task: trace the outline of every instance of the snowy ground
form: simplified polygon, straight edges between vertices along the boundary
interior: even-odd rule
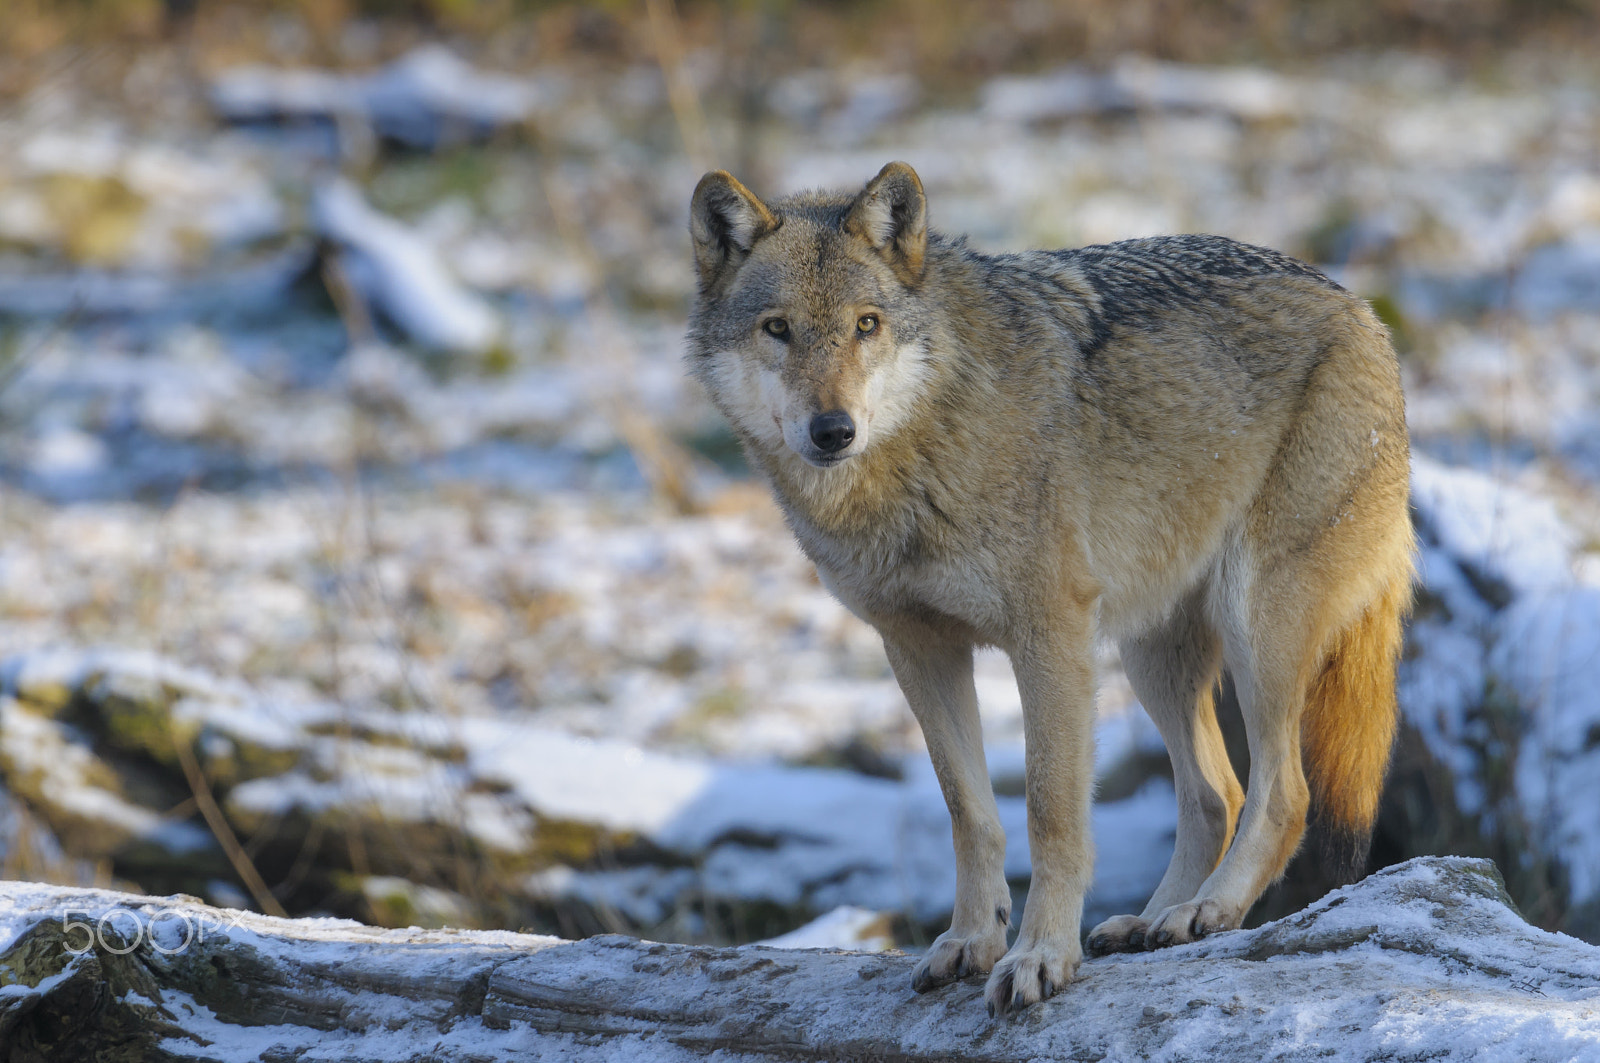
[[[168,731],[191,735],[223,809],[255,858],[323,884],[293,903],[403,921],[490,922],[581,899],[623,927],[693,938],[759,931],[706,926],[706,897],[776,905],[790,924],[839,903],[935,922],[951,888],[946,822],[911,722],[873,635],[822,592],[761,492],[743,481],[726,432],[685,380],[677,357],[690,278],[684,211],[699,169],[678,147],[664,85],[655,67],[477,74],[436,48],[372,73],[224,69],[204,87],[174,82],[190,117],[155,128],[64,77],[43,83],[0,126],[0,644],[7,660],[0,714],[0,768],[12,803],[0,831],[11,873],[79,880],[150,873],[126,854],[134,839],[205,852],[192,890],[232,904],[244,897],[171,756]],[[1590,69],[1515,63],[1477,80],[1421,57],[1390,54],[1277,71],[1120,61],[1002,78],[955,94],[917,80],[820,69],[774,76],[738,125],[728,70],[695,60],[713,145],[754,144],[747,181],[761,193],[862,182],[892,157],[919,168],[936,224],[991,248],[1069,245],[1170,231],[1216,231],[1306,255],[1379,304],[1404,350],[1427,589],[1402,687],[1407,717],[1452,776],[1456,805],[1494,831],[1514,820],[1521,852],[1558,862],[1571,905],[1600,903],[1600,743],[1600,83]],[[1124,908],[1160,876],[1173,819],[1170,791],[1155,777],[1100,804],[1098,903]],[[979,692],[1017,880],[1025,876],[1017,697],[1002,658],[982,661]],[[1099,761],[1107,780],[1159,750],[1108,653]],[[470,871],[440,870],[456,836],[471,840]],[[134,706],[154,706],[155,736],[127,726]]]

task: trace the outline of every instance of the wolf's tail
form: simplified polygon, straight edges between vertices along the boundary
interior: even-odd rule
[[[1324,875],[1341,883],[1355,882],[1364,872],[1396,727],[1396,670],[1402,642],[1402,623],[1411,603],[1411,573],[1408,565],[1367,608],[1357,621],[1338,635],[1310,689],[1302,719],[1302,759],[1313,802],[1309,839],[1318,847]]]

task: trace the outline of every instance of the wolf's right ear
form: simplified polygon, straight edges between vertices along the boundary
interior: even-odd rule
[[[737,180],[725,171],[718,170],[706,174],[698,183],[692,199],[690,225],[702,291],[709,292],[726,275],[744,261],[759,238],[777,228],[779,219],[768,208]]]

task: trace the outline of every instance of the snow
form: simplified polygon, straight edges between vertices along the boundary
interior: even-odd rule
[[[504,328],[491,306],[454,280],[431,246],[407,226],[372,209],[354,185],[339,178],[323,185],[316,194],[314,210],[321,233],[347,250],[349,275],[353,284],[390,319],[420,344],[457,352],[480,352],[493,345]]]
[[[306,273],[315,253],[310,243],[297,240],[234,264],[228,269],[196,275],[159,271],[110,271],[92,268],[72,271],[35,271],[0,274],[0,311],[23,318],[56,319],[75,313],[93,315],[202,314],[222,309],[257,310],[279,306],[296,278]]]
[[[84,654],[57,653],[9,659],[0,669],[8,688],[41,704],[63,704],[79,690],[149,706],[171,705],[172,718],[204,733],[203,754],[231,766],[237,748],[259,763],[264,751],[288,752],[298,763],[289,770],[242,779],[228,790],[224,806],[247,831],[295,812],[345,822],[443,824],[505,854],[538,849],[540,821],[581,824],[604,835],[640,839],[697,867],[693,875],[635,869],[535,875],[526,883],[532,897],[598,900],[653,923],[694,895],[767,902],[819,912],[843,903],[934,921],[949,911],[955,891],[949,816],[925,755],[911,756],[903,782],[835,770],[722,761],[646,749],[631,743],[594,739],[539,725],[530,714],[463,715],[449,721],[426,715],[353,710],[320,701],[264,696],[238,683],[222,683],[149,654],[108,652]],[[1125,800],[1096,805],[1093,824],[1102,854],[1092,902],[1107,915],[1139,905],[1163,872],[1174,832],[1175,804],[1170,785],[1158,779]],[[51,764],[63,781],[48,791],[76,794],[63,808],[129,829],[122,804],[86,803],[84,780],[102,770],[89,750],[61,734]],[[1008,837],[1006,874],[1019,881],[1029,874],[1025,805],[1020,797],[1001,797],[998,804]],[[1106,717],[1103,768],[1152,745],[1149,725],[1129,726],[1137,717],[1125,711]],[[17,709],[25,718],[11,730],[28,747],[61,728]],[[998,778],[1020,769],[1020,746],[1000,745],[991,757]]]
[[[1410,634],[1420,664],[1403,663],[1399,672],[1397,696],[1408,723],[1416,729],[1432,755],[1449,772],[1456,806],[1467,816],[1487,811],[1489,800],[1481,778],[1480,754],[1473,742],[1478,736],[1468,714],[1481,702],[1487,683],[1483,639],[1466,629],[1424,622],[1413,624]]]
[[[1476,470],[1446,467],[1419,456],[1414,462],[1413,488],[1423,539],[1418,561],[1424,602],[1408,633],[1411,650],[1400,669],[1399,699],[1406,718],[1451,778],[1456,806],[1464,815],[1508,819],[1530,837],[1530,853],[1550,854],[1565,870],[1572,905],[1580,905],[1600,895],[1600,827],[1593,812],[1600,804],[1600,590],[1574,579],[1575,530],[1548,499]],[[1500,748],[1489,713],[1515,713],[1518,734],[1509,750]]]
[[[842,949],[860,951],[883,951],[893,946],[893,940],[887,933],[882,913],[854,906],[841,905],[798,928],[780,936],[753,943],[758,946],[787,949]]]
[[[322,70],[242,66],[224,71],[214,79],[210,89],[211,105],[227,120],[241,122],[310,118],[336,120],[360,116],[381,134],[416,148],[428,149],[464,136],[481,137],[501,127],[525,121],[560,98],[554,86],[527,79],[481,72],[441,45],[422,45],[371,75],[344,75]]]
[[[1081,67],[1067,67],[1048,74],[1029,77],[1003,76],[989,83],[983,91],[983,107],[988,116],[1007,121],[1038,121],[1132,109],[1215,111],[1238,119],[1259,120],[1290,117],[1298,108],[1298,87],[1289,79],[1263,69],[1244,67],[1201,67],[1151,61],[1136,57],[1122,57],[1104,75]]]
[[[1574,903],[1600,896],[1600,771],[1600,623],[1600,590],[1584,587],[1533,595],[1515,602],[1498,620],[1496,644],[1489,663],[1492,671],[1516,698],[1527,722],[1517,759],[1516,790],[1530,821],[1541,835],[1542,851],[1562,854]]]
[[[1437,539],[1457,560],[1483,576],[1506,584],[1515,593],[1555,589],[1571,584],[1574,536],[1551,502],[1470,469],[1451,468],[1420,454],[1413,459],[1412,503]]]
[[[1600,312],[1600,226],[1593,226],[1568,233],[1562,241],[1538,248],[1531,252],[1517,274],[1511,289],[1511,296],[1519,311],[1536,320],[1547,319],[1576,308]]]
[[[707,853],[699,888],[717,896],[795,904],[808,899],[813,909],[841,903],[906,912],[926,922],[948,911],[954,897],[954,864],[948,815],[932,772],[920,761],[903,784],[836,771],[697,763],[653,754],[610,743],[577,741],[533,733],[512,744],[501,739],[492,752],[520,770],[496,776],[492,766],[477,769],[518,789],[536,814],[603,824],[618,831],[637,831],[665,849],[686,855]],[[1132,798],[1095,807],[1094,832],[1101,852],[1094,892],[1111,905],[1131,905],[1140,892],[1149,893],[1164,870],[1175,826],[1175,801],[1169,784],[1154,781]],[[1023,799],[1000,797],[1000,815],[1008,836],[1006,872],[1012,878],[1028,875],[1026,815]]]

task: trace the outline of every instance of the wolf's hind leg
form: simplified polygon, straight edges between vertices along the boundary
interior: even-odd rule
[[[921,993],[968,976],[987,973],[1005,952],[1011,909],[1010,893],[1004,877],[1005,839],[986,766],[973,673],[973,655],[971,643],[918,624],[914,630],[897,629],[884,631],[885,648],[894,673],[920,725],[951,816],[957,863],[957,895],[950,929],[938,937],[912,973],[912,988]]]
[[[1191,899],[1174,904],[1150,925],[1146,944],[1175,944],[1237,926],[1264,889],[1281,874],[1304,835],[1310,794],[1302,756],[1302,725],[1310,693],[1327,703],[1311,720],[1319,792],[1358,834],[1370,829],[1386,764],[1394,714],[1394,663],[1400,640],[1399,615],[1409,597],[1412,537],[1408,508],[1409,460],[1399,369],[1383,329],[1362,306],[1349,316],[1326,321],[1324,352],[1299,398],[1298,408],[1241,526],[1240,549],[1224,555],[1221,590],[1212,600],[1224,638],[1224,658],[1234,680],[1247,731],[1251,763],[1246,800],[1229,851]],[[1320,680],[1330,666],[1335,670],[1331,689]]]
[[[1264,889],[1281,874],[1303,837],[1310,795],[1301,762],[1300,725],[1310,659],[1319,640],[1315,622],[1284,615],[1270,615],[1262,608],[1253,619],[1249,643],[1236,647],[1230,644],[1227,653],[1248,735],[1251,763],[1246,799],[1233,840],[1226,855],[1190,899],[1176,901],[1153,920],[1145,938],[1148,946],[1159,947],[1188,942],[1217,931],[1236,928]]]
[[[1087,943],[1093,955],[1141,949],[1151,920],[1168,907],[1191,899],[1226,852],[1244,796],[1230,764],[1215,715],[1212,692],[1221,666],[1221,640],[1205,618],[1198,591],[1187,598],[1162,625],[1139,636],[1123,640],[1120,646],[1123,665],[1134,691],[1160,731],[1172,762],[1178,805],[1178,827],[1174,854],[1156,891],[1140,916],[1114,916],[1091,929]]]

